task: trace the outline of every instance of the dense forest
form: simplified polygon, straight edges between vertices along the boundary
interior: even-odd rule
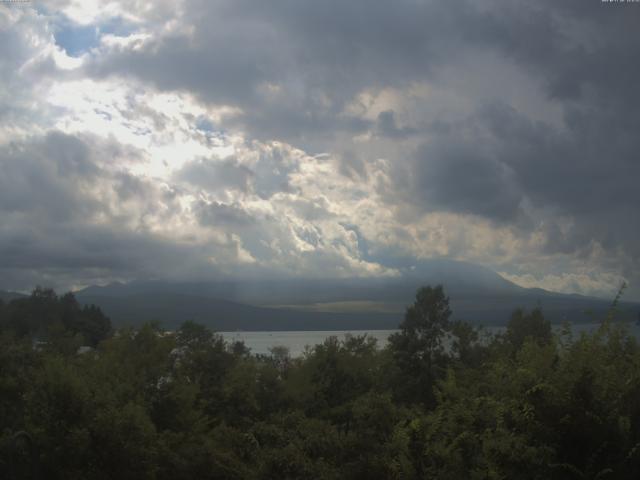
[[[467,323],[450,321],[449,300],[441,287],[420,288],[399,329],[382,349],[367,335],[328,339],[299,358],[291,358],[284,347],[273,348],[270,355],[254,355],[241,343],[230,344],[200,324],[186,321],[177,332],[166,333],[156,324],[114,331],[98,307],[82,307],[71,294],[60,296],[49,290],[36,289],[30,297],[0,304],[0,473],[1,478],[78,479],[507,479],[640,479],[640,346],[616,319],[614,306],[595,332],[574,336],[568,326],[555,334],[541,310],[514,312],[504,334],[489,336]]]

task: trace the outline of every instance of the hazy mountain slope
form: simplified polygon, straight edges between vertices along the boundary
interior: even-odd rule
[[[487,268],[468,263],[448,260],[426,260],[403,272],[401,276],[390,278],[338,279],[254,279],[172,283],[160,281],[138,281],[127,284],[116,283],[105,286],[92,286],[78,292],[82,295],[101,296],[118,296],[156,292],[176,293],[223,299],[256,305],[301,304],[348,301],[374,301],[406,304],[411,301],[418,286],[443,284],[448,294],[455,296],[465,293],[515,293],[525,290]]]
[[[81,302],[98,304],[117,324],[135,324],[156,319],[170,328],[188,319],[200,321],[218,330],[314,330],[394,328],[401,320],[406,306],[412,303],[417,287],[443,283],[450,300],[454,319],[463,319],[477,324],[492,325],[505,324],[514,309],[542,307],[547,318],[554,322],[571,321],[575,323],[595,321],[605,314],[611,302],[606,300],[519,287],[489,269],[468,263],[445,260],[430,260],[422,262],[399,277],[382,279],[314,280],[285,279],[173,283],[159,281],[89,287],[76,293]],[[621,303],[621,318],[635,320],[640,310],[639,304]]]
[[[0,290],[0,299],[4,302],[8,302],[12,300],[25,297],[25,295],[20,293],[14,292],[4,291]]]
[[[392,329],[397,327],[401,316],[396,314],[300,312],[292,310],[264,308],[198,296],[160,292],[121,296],[101,296],[77,295],[81,302],[97,304],[110,317],[115,325],[139,325],[145,321],[159,320],[164,328],[174,329],[186,320],[194,320],[219,331],[250,330],[322,330],[359,329]]]
[[[248,330],[335,330],[384,329],[395,328],[403,318],[402,312],[391,313],[369,312],[324,312],[305,309],[282,309],[258,307],[193,295],[174,294],[165,291],[125,296],[103,296],[77,295],[82,303],[92,303],[100,306],[116,325],[138,325],[146,321],[157,320],[166,328],[174,328],[186,320],[195,320],[219,331]],[[450,298],[454,319],[461,319],[483,325],[504,325],[513,311],[520,307],[530,309],[540,305],[543,309],[545,316],[556,324],[566,320],[576,323],[597,321],[605,315],[609,307],[609,302],[600,300],[567,296],[550,296],[541,300],[525,295],[484,294]],[[624,304],[620,306],[619,318],[634,320],[640,308],[637,304]]]

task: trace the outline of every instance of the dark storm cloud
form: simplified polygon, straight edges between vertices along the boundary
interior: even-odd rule
[[[62,221],[89,214],[96,205],[89,199],[85,199],[79,192],[77,187],[88,181],[94,180],[100,171],[91,159],[91,152],[84,142],[78,138],[54,132],[47,135],[43,138],[33,138],[31,143],[17,142],[2,146],[0,153],[0,164],[2,171],[0,178],[0,209],[7,214],[38,214],[52,221]]]
[[[510,177],[510,172],[504,164],[478,150],[477,146],[463,144],[445,140],[424,146],[417,154],[416,164],[415,189],[423,203],[423,207],[428,210],[474,214],[502,221],[513,220],[518,212],[521,196]]]
[[[284,139],[305,137],[310,134],[330,136],[337,130],[359,132],[369,127],[371,122],[343,113],[344,107],[362,88],[409,84],[427,72],[452,50],[451,44],[459,41],[458,24],[466,14],[464,5],[444,8],[440,2],[427,3],[404,0],[397,2],[373,2],[361,0],[350,2],[268,2],[227,1],[207,2],[196,0],[186,3],[184,21],[189,27],[157,38],[136,49],[120,48],[94,60],[88,67],[93,76],[100,77],[114,73],[136,76],[154,84],[160,89],[190,91],[209,102],[239,106],[245,112],[236,120],[261,138],[265,134]]]
[[[44,281],[65,287],[64,281],[76,282],[83,278],[93,282],[105,278],[137,278],[195,269],[202,263],[199,248],[173,240],[166,240],[143,229],[130,230],[122,223],[128,219],[126,212],[114,211],[109,199],[118,198],[124,201],[138,200],[136,207],[142,217],[162,207],[166,210],[173,208],[170,193],[156,191],[149,185],[122,172],[112,172],[103,166],[114,161],[113,153],[130,151],[89,136],[80,137],[53,131],[42,137],[36,136],[0,147],[0,218],[0,288],[29,288]],[[108,192],[101,197],[97,192]]]
[[[494,145],[493,151],[502,163],[512,168],[523,191],[537,204],[555,206],[563,213],[579,215],[589,215],[601,212],[609,212],[632,205],[640,169],[633,138],[635,129],[632,125],[609,128],[606,116],[598,116],[595,111],[575,112],[573,121],[560,130],[532,120],[505,105],[493,105],[482,109],[474,120],[487,129],[487,138],[484,144]]]
[[[43,222],[37,225],[23,227],[10,223],[2,227],[3,234],[0,243],[1,269],[78,269],[100,269],[119,276],[148,275],[154,272],[161,273],[167,268],[164,262],[171,261],[177,254],[186,257],[187,249],[174,242],[164,242],[153,235],[123,231],[112,225],[94,225],[79,223],[61,225]]]
[[[237,159],[232,158],[224,160],[210,159],[201,159],[188,163],[175,174],[177,180],[185,181],[204,190],[213,192],[228,189],[234,189],[244,192],[248,192],[251,180],[254,174],[249,168],[238,163]]]
[[[178,182],[183,182],[209,193],[218,193],[235,190],[244,193],[253,193],[264,199],[269,198],[275,193],[292,191],[289,182],[289,175],[297,168],[295,162],[290,158],[289,153],[276,147],[270,150],[259,151],[255,160],[251,162],[251,168],[243,164],[236,157],[227,158],[223,160],[218,158],[198,159],[186,164],[174,174],[174,179]]]
[[[573,121],[562,127],[554,127],[531,119],[506,104],[483,105],[464,121],[443,129],[441,125],[431,141],[419,149],[415,159],[413,200],[419,199],[424,210],[440,210],[475,214],[499,222],[509,221],[521,227],[522,203],[524,198],[535,207],[548,211],[544,230],[547,234],[546,249],[548,253],[563,253],[580,252],[594,240],[611,250],[621,248],[636,259],[640,258],[640,249],[635,239],[640,232],[640,222],[637,215],[638,197],[637,180],[640,176],[640,163],[636,160],[640,142],[634,139],[634,127],[627,125],[612,129],[607,124],[607,117],[590,110],[579,114],[575,112]],[[555,223],[571,220],[570,228],[561,234]]]
[[[341,174],[352,179],[363,178],[367,178],[366,164],[362,157],[351,149],[348,149],[339,156],[338,161],[338,167]]]
[[[201,275],[215,276],[215,271],[202,259],[207,257],[208,250],[202,246],[178,242],[145,232],[125,230],[118,225],[92,225],[81,222],[63,225],[41,222],[27,227],[11,223],[0,226],[0,289],[29,289],[38,284],[43,284],[62,289],[68,289],[75,285],[99,283],[115,279],[192,278]]]
[[[439,68],[457,60],[461,56],[485,49],[497,50],[529,68],[566,65],[566,56],[577,54],[567,46],[567,38],[553,8],[540,8],[525,2],[496,2],[483,6],[471,1],[447,2],[405,0],[371,2],[367,0],[312,2],[282,0],[268,3],[245,0],[185,1],[182,27],[156,37],[136,48],[118,47],[96,58],[88,65],[88,72],[97,77],[113,74],[138,76],[162,89],[193,92],[208,102],[238,106],[244,111],[236,120],[260,138],[267,135],[285,139],[304,138],[310,134],[329,136],[337,131],[359,132],[371,126],[371,122],[344,113],[344,106],[365,88],[404,87],[425,79]],[[562,78],[552,80],[561,85]]]
[[[119,197],[122,201],[126,201],[152,195],[152,187],[139,178],[126,172],[119,172],[114,176],[115,183],[114,187]]]
[[[386,110],[378,114],[376,125],[376,133],[381,136],[396,139],[403,139],[420,132],[420,130],[414,127],[398,127],[396,120],[394,110]]]
[[[372,128],[380,135],[398,141],[419,130],[411,125],[399,127],[393,110],[380,113],[376,123],[344,113],[344,107],[362,90],[390,86],[401,87],[433,77],[436,70],[474,52],[493,51],[507,58],[533,78],[550,99],[562,106],[566,129],[534,124],[526,113],[479,112],[471,121],[491,123],[497,159],[470,163],[476,171],[467,196],[471,202],[466,207],[459,198],[450,197],[453,203],[447,206],[443,195],[436,195],[436,203],[451,210],[469,211],[490,217],[495,209],[501,218],[513,211],[513,192],[477,204],[477,196],[494,189],[504,173],[504,165],[515,168],[523,196],[564,209],[597,207],[593,196],[584,201],[577,189],[594,190],[593,180],[604,181],[601,171],[613,162],[625,185],[635,168],[622,158],[632,156],[638,147],[634,128],[640,117],[640,64],[634,61],[640,42],[636,27],[640,9],[605,5],[600,2],[492,2],[482,6],[472,2],[366,2],[302,2],[282,0],[274,2],[230,1],[205,2],[187,1],[183,20],[191,29],[159,36],[141,48],[116,50],[94,60],[89,69],[96,75],[115,73],[138,76],[166,90],[188,90],[211,102],[239,106],[244,112],[234,121],[246,126],[255,137],[306,141],[346,133],[354,134]],[[457,153],[451,166],[441,165],[443,180],[455,180],[446,173],[462,166]],[[440,151],[448,150],[443,142],[459,143],[454,134],[438,140]],[[626,196],[626,188],[612,189],[607,198]]]
[[[217,202],[206,203],[201,201],[193,207],[197,218],[201,225],[220,228],[222,231],[229,230],[233,231],[242,228],[256,225],[256,220],[245,210],[241,207],[237,205],[230,205]]]

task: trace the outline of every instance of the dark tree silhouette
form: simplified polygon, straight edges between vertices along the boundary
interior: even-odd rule
[[[420,288],[417,292],[415,302],[407,309],[404,320],[400,325],[400,332],[391,336],[389,340],[395,361],[404,377],[402,383],[399,387],[407,397],[405,400],[412,400],[429,405],[433,403],[432,387],[437,374],[437,364],[443,353],[442,342],[446,333],[450,328],[449,318],[451,314],[449,306],[449,298],[445,295],[442,285],[434,287],[428,286]]]

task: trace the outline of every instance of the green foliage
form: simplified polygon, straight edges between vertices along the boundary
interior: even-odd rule
[[[543,314],[540,308],[537,308],[528,313],[521,309],[516,310],[512,315],[507,326],[506,339],[516,351],[520,349],[528,338],[540,344],[548,344],[552,338],[551,323],[545,319]]]
[[[111,332],[111,323],[98,307],[91,305],[81,307],[71,292],[59,297],[51,290],[38,287],[32,293],[30,297],[13,300],[6,306],[0,305],[0,330],[12,332],[17,337],[45,341],[49,347],[67,353],[75,353],[78,347],[84,345],[95,347],[101,341],[107,338]]]
[[[191,321],[172,335],[151,324],[107,334],[99,313],[79,306],[71,296],[57,297],[53,292],[39,289],[28,299],[0,305],[0,466],[1,478],[94,479],[411,479],[415,478],[524,479],[640,479],[640,345],[611,314],[596,331],[574,338],[567,333],[555,337],[541,311],[515,311],[504,334],[488,338],[468,323],[450,322],[448,300],[440,286],[419,290],[415,304],[409,308],[401,329],[383,350],[369,336],[332,337],[310,349],[301,358],[291,358],[287,349],[273,348],[270,355],[252,356],[242,344],[228,345],[222,337]],[[92,338],[97,349],[82,355],[77,354],[74,345]]]
[[[395,386],[401,400],[409,402],[418,402],[430,407],[434,404],[433,388],[434,382],[441,376],[444,358],[443,342],[445,335],[451,328],[449,320],[451,313],[449,306],[449,300],[444,293],[443,287],[440,285],[435,287],[424,287],[418,290],[414,304],[407,309],[404,320],[400,325],[400,332],[392,335],[389,341],[394,360],[398,370],[395,376],[397,380]]]

